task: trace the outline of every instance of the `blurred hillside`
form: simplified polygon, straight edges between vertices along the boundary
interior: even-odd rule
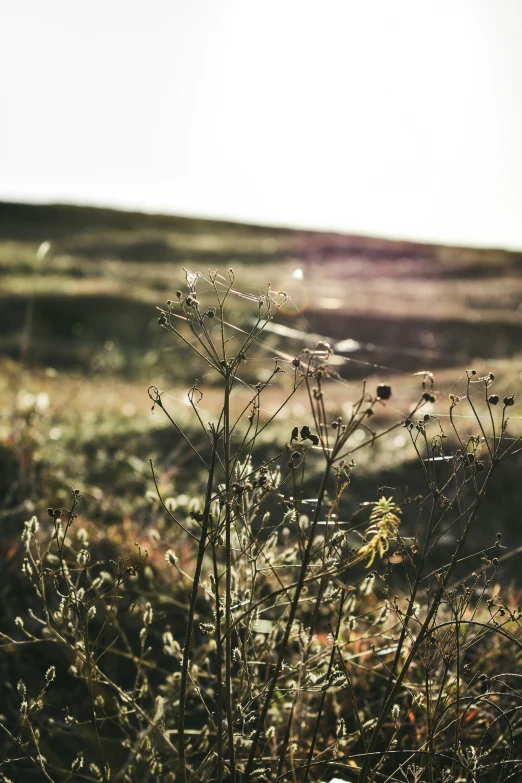
[[[131,375],[139,374],[143,353],[151,349],[151,333],[155,331],[155,308],[173,295],[183,278],[183,266],[191,271],[233,267],[249,292],[262,291],[270,280],[274,290],[287,290],[293,304],[283,316],[292,328],[336,340],[352,339],[360,343],[354,355],[364,361],[410,370],[429,359],[431,366],[440,367],[493,357],[508,358],[518,351],[522,335],[522,254],[498,249],[476,249],[433,245],[337,234],[245,225],[226,222],[61,205],[40,206],[0,202],[0,352],[16,357],[27,311],[27,296],[32,297],[32,331],[25,358],[34,363],[85,367],[109,339],[119,351],[120,369]],[[50,244],[44,258],[37,251],[44,242]]]

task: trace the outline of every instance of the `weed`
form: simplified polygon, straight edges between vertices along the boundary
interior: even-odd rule
[[[522,615],[513,596],[504,598],[497,581],[501,559],[508,557],[492,521],[489,547],[473,549],[474,530],[493,476],[521,447],[520,438],[508,439],[509,412],[516,398],[491,394],[495,374],[468,371],[464,391],[448,400],[448,419],[434,411],[445,404],[429,371],[419,373],[418,400],[394,425],[381,416],[394,397],[391,384],[363,385],[360,395],[337,416],[328,404],[328,390],[341,380],[331,362],[333,349],[322,341],[294,356],[271,346],[264,333],[287,299],[285,292],[241,293],[232,272],[186,273],[186,288],[160,310],[157,324],[194,353],[194,368],[221,398],[219,413],[208,422],[202,408],[206,385],[196,380],[186,398],[201,434],[197,441],[171,409],[168,397],[156,385],[148,388],[153,410],[164,414],[200,472],[201,492],[189,505],[165,496],[153,462],[152,480],[170,530],[161,559],[151,560],[140,545],[132,557],[97,557],[87,529],[77,525],[81,491],[74,489],[69,507],[49,508],[46,522],[31,517],[22,530],[23,575],[29,586],[27,613],[1,634],[4,655],[28,656],[36,649],[46,664],[41,674],[8,690],[0,726],[6,740],[1,754],[5,780],[21,774],[24,780],[161,781],[237,783],[283,780],[304,783],[328,779],[335,774],[360,783],[515,780],[520,774],[521,697],[516,666],[522,644]],[[370,451],[399,428],[407,435],[423,475],[423,494],[401,500],[383,487],[377,498],[353,507],[349,488],[357,476],[357,456],[364,448]],[[254,316],[246,329],[227,320],[230,298],[248,299]],[[309,413],[291,427],[282,415],[292,398],[306,394]],[[261,380],[250,369],[267,346],[273,357],[272,369]],[[445,536],[456,537],[452,555],[433,568],[433,555]],[[460,419],[456,412],[465,406],[472,418]]]

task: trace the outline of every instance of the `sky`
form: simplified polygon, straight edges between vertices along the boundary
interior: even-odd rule
[[[44,0],[18,0],[3,6],[0,30],[0,199],[88,204],[449,243],[522,248],[522,0],[188,0]]]

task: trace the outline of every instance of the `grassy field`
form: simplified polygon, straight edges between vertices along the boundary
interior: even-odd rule
[[[7,780],[45,780],[44,769],[54,769],[52,780],[109,780],[98,759],[104,758],[118,780],[200,780],[249,783],[257,746],[263,749],[255,779],[330,780],[320,765],[304,773],[305,760],[328,758],[326,770],[352,781],[496,781],[502,752],[517,775],[518,708],[499,699],[516,740],[506,743],[481,694],[480,656],[514,671],[518,661],[520,545],[514,512],[520,502],[520,454],[489,475],[484,496],[477,463],[495,462],[500,440],[506,449],[522,434],[519,406],[501,401],[519,393],[522,382],[522,254],[496,250],[457,248],[79,207],[0,204],[0,521],[2,525],[0,587],[2,725],[16,719],[18,679],[29,681],[38,662],[36,619],[28,624],[30,636],[15,640],[13,630],[37,599],[54,563],[69,563],[76,581],[55,570],[56,597],[43,597],[46,638],[54,643],[45,665],[66,668],[68,685],[84,706],[76,723],[65,720],[56,698],[38,718],[24,715],[18,735],[0,739],[0,758]],[[355,575],[338,571],[330,587],[299,585],[288,602],[317,633],[304,642],[276,600],[261,623],[237,634],[238,652],[194,625],[195,671],[182,649],[187,618],[212,624],[221,610],[231,619],[232,603],[289,591],[278,576],[299,568],[303,576],[337,558],[327,536],[318,535],[319,547],[307,553],[307,527],[298,517],[281,529],[259,521],[254,500],[248,517],[256,536],[245,544],[237,505],[233,540],[228,517],[210,536],[216,574],[222,570],[223,605],[204,581],[204,600],[190,590],[194,568],[212,569],[209,553],[195,554],[192,538],[208,512],[222,517],[204,494],[213,452],[205,422],[223,425],[239,416],[218,459],[222,476],[215,492],[229,494],[251,464],[286,467],[306,457],[299,492],[305,506],[321,492],[342,529],[383,498],[392,497],[413,541],[431,495],[447,513],[473,518],[473,535],[466,540],[458,525],[441,526],[422,557],[423,578],[473,585],[458,607],[454,596],[424,621],[412,674],[405,663],[406,691],[397,697],[402,719],[377,713],[397,689],[392,676],[378,701],[389,667],[395,625],[381,632],[378,618],[393,612],[399,628],[404,617],[384,590],[376,598],[362,564],[356,531],[343,538],[343,558],[353,558]],[[356,578],[358,637],[352,651],[354,668],[379,644],[385,664],[362,664],[349,682],[354,709],[345,717],[329,646]],[[353,424],[342,502],[322,480],[327,438],[339,415]],[[275,727],[272,735],[246,731],[247,711],[231,725],[231,697],[219,699],[221,660],[225,679],[252,712],[267,686],[269,666],[279,666],[262,718]],[[227,357],[237,352],[267,302],[277,312],[239,361],[224,405],[225,363],[205,360],[201,339],[213,338]],[[116,568],[118,577],[66,626],[62,590],[79,591]],[[461,711],[460,624],[478,621],[490,630],[467,641],[463,658],[476,674],[468,687],[474,701]],[[68,527],[60,545],[46,509],[71,508],[71,487],[80,488],[77,538]],[[394,766],[383,751],[379,776],[371,778],[367,761],[385,734],[387,749],[413,747],[412,755]],[[288,513],[295,500],[284,480],[263,499],[270,514]],[[412,590],[412,572],[401,574],[385,559],[379,576],[402,595]],[[326,370],[306,371],[308,350],[320,341],[333,347]],[[492,768],[481,779],[459,741],[479,750],[486,741]],[[425,453],[417,453],[408,419],[424,392],[417,432],[430,428]],[[113,651],[82,668],[74,651],[102,641]],[[156,719],[162,700],[186,705],[187,725],[181,728],[172,711]],[[293,680],[286,682],[284,660],[269,657],[285,637]],[[203,274],[197,282],[197,309],[187,302],[187,272]],[[120,701],[100,718],[91,717],[112,687]],[[228,286],[226,321],[207,313]],[[227,755],[226,767],[210,758],[237,742],[238,768]],[[296,437],[292,431],[305,425],[320,433],[321,445]],[[95,768],[67,771],[83,748]],[[250,410],[256,423],[255,454],[249,455],[247,420]],[[491,632],[491,617],[511,634],[512,648]],[[100,564],[81,570],[86,539]],[[151,659],[144,652],[149,625],[149,603],[159,624],[150,629]],[[41,525],[20,539],[23,523],[35,514]],[[58,753],[52,741],[69,736],[71,752]],[[447,669],[434,675],[430,643]],[[441,431],[446,435],[444,454],[458,453],[454,462],[440,459]],[[262,577],[244,593],[253,562]],[[177,580],[172,585],[169,551],[176,551]],[[500,583],[514,585],[503,605],[499,600]],[[194,332],[187,328],[194,311],[202,315]],[[131,573],[145,549],[148,557],[138,574]],[[325,671],[334,690],[322,698]],[[165,732],[156,746],[153,734],[160,723]],[[317,713],[326,726],[310,732]],[[121,713],[128,696],[134,718]],[[486,402],[491,389],[500,397],[500,404]],[[414,761],[430,772],[415,777]],[[93,607],[94,638],[86,629]],[[237,492],[260,492],[246,482]],[[377,384],[392,386],[377,399]],[[174,511],[185,532],[171,524]],[[183,761],[185,735],[190,764]],[[434,715],[445,727],[434,731]],[[515,780],[507,764],[504,780]]]
[[[195,379],[205,375],[205,368],[157,326],[158,309],[184,284],[184,270],[235,269],[238,290],[230,305],[230,320],[246,329],[252,315],[251,298],[271,287],[290,296],[276,319],[287,331],[266,334],[266,350],[253,356],[248,370],[264,381],[278,351],[292,356],[320,337],[341,348],[334,360],[341,379],[328,391],[332,415],[357,394],[362,380],[390,380],[394,385],[393,405],[381,414],[390,419],[404,415],[417,391],[416,371],[435,371],[438,395],[437,412],[447,417],[447,391],[456,390],[466,368],[496,372],[501,393],[516,392],[522,380],[522,254],[507,251],[430,246],[422,244],[78,207],[0,204],[0,353],[3,357],[1,438],[7,444],[12,434],[13,418],[30,423],[24,436],[35,439],[35,454],[53,467],[54,492],[66,492],[75,481],[100,498],[115,484],[103,466],[103,454],[130,452],[134,469],[125,462],[119,468],[131,484],[149,488],[148,459],[157,456],[162,424],[151,413],[146,388],[153,383],[171,395],[178,408]],[[393,461],[384,449],[373,454],[369,468],[378,472],[386,465],[391,475],[401,476],[401,463],[413,457],[406,448],[391,445]],[[4,510],[27,499],[44,505],[40,487],[31,489],[26,478],[4,503]],[[290,429],[308,403],[298,398],[287,411]],[[206,375],[205,405],[212,409],[212,376]],[[167,438],[165,464],[173,457]],[[518,435],[518,420],[512,416],[513,434]]]

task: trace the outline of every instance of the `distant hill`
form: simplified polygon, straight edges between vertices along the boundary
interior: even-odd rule
[[[226,275],[230,266],[236,271],[236,285],[243,295],[233,297],[234,318],[243,324],[250,317],[251,297],[265,291],[270,280],[273,291],[287,291],[290,303],[277,316],[302,337],[293,339],[291,350],[298,350],[312,333],[335,343],[353,339],[359,346],[342,373],[365,375],[383,365],[403,370],[470,365],[476,359],[515,359],[522,343],[522,253],[496,249],[454,247],[314,231],[310,231],[68,205],[32,205],[0,202],[0,353],[18,357],[29,311],[34,319],[28,355],[36,365],[88,367],[108,342],[117,346],[127,372],[147,374],[151,367],[142,363],[154,334],[155,347],[167,346],[166,334],[158,337],[156,306],[170,298],[184,285],[185,269],[206,274],[210,268]],[[45,257],[37,250],[47,240],[50,244]],[[271,335],[271,344],[278,340],[286,351],[284,339]],[[156,350],[158,366],[162,366],[163,354]],[[176,378],[179,383],[181,362],[177,364]]]
[[[112,258],[125,261],[166,262],[188,257],[207,261],[234,258],[245,261],[263,262],[296,256],[304,262],[341,262],[345,259],[379,262],[403,261],[425,266],[425,272],[434,273],[434,264],[442,275],[465,269],[472,273],[487,274],[519,265],[522,261],[522,253],[498,249],[454,247],[327,232],[298,230],[221,221],[60,204],[40,205],[0,202],[0,241],[36,244],[47,240],[53,243],[55,251],[91,259]]]

